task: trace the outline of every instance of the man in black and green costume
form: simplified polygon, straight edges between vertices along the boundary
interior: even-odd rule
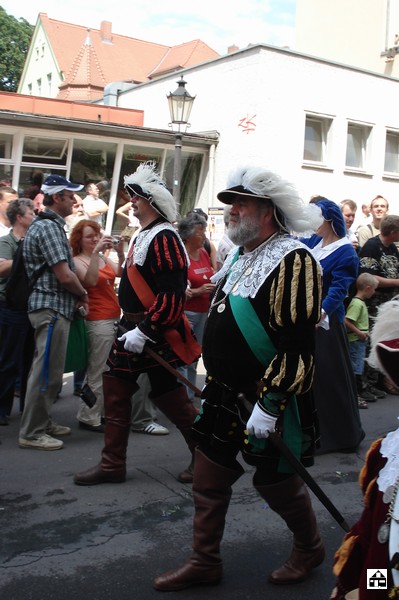
[[[198,442],[194,471],[193,492],[195,507],[193,553],[182,567],[159,576],[153,584],[160,591],[180,590],[194,585],[219,583],[222,573],[220,546],[233,483],[244,473],[236,458],[240,451],[247,463],[256,467],[253,483],[258,492],[285,521],[295,538],[291,555],[284,565],[271,574],[270,579],[275,584],[294,583],[304,580],[324,559],[324,549],[307,489],[302,481],[267,438],[277,427],[286,443],[305,466],[311,466],[317,438],[316,418],[311,393],[315,327],[320,317],[320,268],[306,247],[288,233],[316,230],[322,221],[320,210],[315,204],[305,205],[291,185],[269,170],[258,168],[241,168],[231,175],[227,188],[218,194],[219,201],[231,205],[229,235],[236,246],[230,252],[222,268],[214,278],[218,285],[211,307],[203,341],[203,358],[207,373],[207,382],[202,394],[203,404],[193,428],[193,434]]]

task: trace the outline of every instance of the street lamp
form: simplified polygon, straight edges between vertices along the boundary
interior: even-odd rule
[[[171,91],[167,96],[169,106],[171,122],[169,126],[175,130],[175,152],[173,178],[173,196],[178,205],[180,202],[180,188],[181,166],[181,162],[182,140],[183,134],[190,125],[189,118],[195,97],[191,96],[185,88],[186,82],[181,75],[181,79],[177,82],[179,87],[172,93]]]

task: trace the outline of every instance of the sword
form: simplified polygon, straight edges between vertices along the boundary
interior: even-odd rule
[[[296,472],[303,480],[313,492],[345,532],[347,532],[351,529],[345,519],[303,465],[292,452],[283,440],[279,432],[275,431],[268,434],[271,441],[292,466]]]
[[[316,496],[346,533],[351,529],[345,519],[314,479],[303,465],[297,458],[283,440],[279,432],[276,431],[269,433],[269,438],[279,451],[287,460],[297,473],[313,492]],[[193,390],[197,395],[201,396],[201,391],[166,361],[157,353],[153,350],[149,348],[145,348],[145,352],[171,373]],[[251,414],[253,407],[251,403],[245,398],[244,394],[240,393],[236,395],[238,402],[242,404],[245,410]]]
[[[188,387],[193,390],[196,395],[201,396],[201,390],[198,388],[171,365],[156,352],[152,349],[148,347],[144,347],[144,351],[147,355],[151,357],[172,374]]]
[[[345,519],[317,483],[304,466],[297,458],[286,444],[282,438],[279,431],[270,432],[268,438],[288,461],[295,471],[309,487],[346,533],[351,529]],[[252,412],[252,406],[241,392],[238,396],[238,401],[241,402],[246,410]]]

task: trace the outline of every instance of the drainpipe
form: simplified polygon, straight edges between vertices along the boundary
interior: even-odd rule
[[[208,207],[211,206],[210,202],[213,202],[214,194],[214,182],[215,160],[215,148],[216,148],[215,144],[211,144],[209,151],[209,161],[208,165],[209,169],[208,174]]]

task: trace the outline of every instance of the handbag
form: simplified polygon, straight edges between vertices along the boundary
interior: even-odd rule
[[[70,326],[64,369],[64,374],[82,369],[86,369],[88,365],[88,342],[85,321],[79,314],[76,314],[73,319]]]
[[[97,398],[96,396],[87,383],[85,383],[81,389],[79,396],[88,407],[91,408],[96,404]]]

